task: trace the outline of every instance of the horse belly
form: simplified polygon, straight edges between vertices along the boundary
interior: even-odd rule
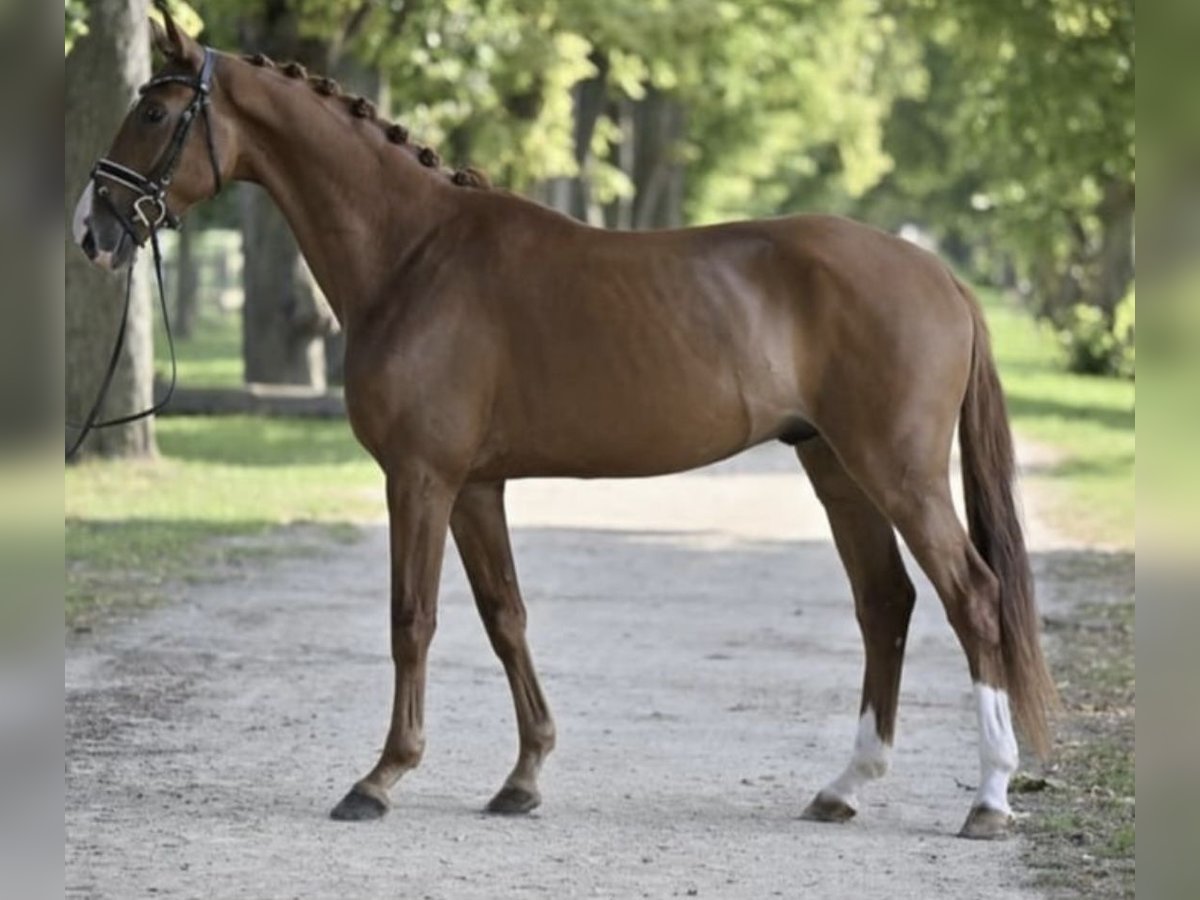
[[[736,354],[723,356],[716,352],[688,358],[675,354],[635,354],[609,361],[586,354],[554,374],[542,373],[498,403],[494,426],[497,455],[507,477],[534,476],[614,477],[653,475],[686,470],[714,462],[782,433],[797,420],[794,367],[772,366],[770,353],[759,353],[751,365]]]

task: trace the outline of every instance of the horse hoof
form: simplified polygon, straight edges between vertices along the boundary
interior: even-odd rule
[[[823,793],[819,793],[805,809],[801,815],[801,819],[810,821],[839,823],[848,821],[856,815],[856,810],[840,799]]]
[[[340,821],[361,821],[378,819],[384,816],[388,809],[388,802],[366,791],[356,785],[347,794],[334,808],[330,814],[332,819]]]
[[[981,806],[975,806],[971,810],[959,834],[960,837],[977,840],[1002,840],[1008,838],[1011,833],[1012,816],[1008,813]]]
[[[538,807],[541,801],[540,795],[536,791],[531,791],[524,788],[506,785],[498,792],[486,806],[485,811],[494,814],[508,815],[525,814]]]

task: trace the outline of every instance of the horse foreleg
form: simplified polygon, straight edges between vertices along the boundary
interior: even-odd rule
[[[856,815],[857,793],[865,784],[885,774],[893,738],[906,635],[916,594],[905,570],[891,525],[861,490],[822,439],[801,444],[796,450],[828,515],[836,545],[850,581],[865,651],[865,665],[859,723],[852,758],[844,771],[820,791],[804,811],[803,818],[819,821],[844,821]]]
[[[520,744],[517,763],[502,787],[485,808],[492,813],[525,813],[537,807],[541,799],[536,780],[543,761],[555,744],[555,727],[539,684],[525,636],[526,614],[518,586],[505,517],[503,495],[503,482],[466,486],[460,493],[452,512],[451,528],[490,641],[505,670],[513,696]]]
[[[437,592],[449,516],[455,492],[427,470],[414,468],[409,471],[388,473],[387,492],[390,525],[391,581],[391,648],[395,673],[393,711],[385,745],[375,768],[355,785],[330,814],[336,819],[349,820],[379,818],[389,807],[388,791],[404,773],[419,764],[424,748],[424,701],[427,653],[436,625]]]

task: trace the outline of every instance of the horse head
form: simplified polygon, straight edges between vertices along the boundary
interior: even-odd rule
[[[214,77],[218,56],[185,33],[163,7],[164,27],[151,20],[153,46],[165,61],[139,92],[139,97],[120,126],[107,154],[96,164],[76,206],[72,229],[77,244],[95,264],[113,271],[130,263],[136,250],[161,226],[174,226],[191,206],[216,194],[231,175],[236,154],[236,134],[229,117],[222,114],[224,99]]]

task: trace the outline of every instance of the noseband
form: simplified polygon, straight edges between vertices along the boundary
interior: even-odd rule
[[[209,114],[212,79],[216,56],[211,49],[205,48],[203,62],[198,76],[166,75],[153,79],[138,89],[142,95],[157,87],[168,84],[182,84],[193,89],[194,95],[182,113],[169,143],[148,176],[103,157],[95,165],[90,176],[96,185],[95,193],[116,217],[128,235],[141,247],[146,238],[139,238],[135,227],[112,201],[108,187],[101,183],[102,179],[119,184],[132,190],[138,195],[133,204],[133,214],[151,236],[163,224],[173,228],[178,227],[178,220],[168,209],[166,197],[185,144],[197,117],[203,118],[205,139],[214,179],[214,196],[221,191],[222,183],[215,145],[212,124]]]
[[[157,287],[171,359],[171,379],[165,395],[150,407],[136,413],[102,421],[97,420],[120,360],[127,328],[132,291],[134,265],[129,267],[121,322],[101,387],[82,424],[66,423],[79,432],[65,453],[68,461],[74,457],[92,429],[127,424],[155,414],[165,406],[172,396],[176,382],[176,360],[163,283],[162,259],[157,230],[162,226],[178,228],[178,219],[169,212],[166,197],[188,136],[198,116],[204,119],[206,144],[214,180],[214,196],[221,191],[222,181],[209,112],[212,80],[216,56],[211,49],[205,47],[203,62],[198,76],[166,75],[153,79],[139,89],[139,95],[165,84],[182,84],[192,88],[195,94],[182,113],[170,141],[148,177],[106,158],[101,158],[92,169],[91,178],[95,186],[94,193],[119,222],[126,235],[140,248],[148,237],[152,246]],[[114,182],[130,189],[137,194],[132,207],[133,215],[146,228],[146,237],[139,237],[136,226],[113,202],[109,189],[101,180]]]

